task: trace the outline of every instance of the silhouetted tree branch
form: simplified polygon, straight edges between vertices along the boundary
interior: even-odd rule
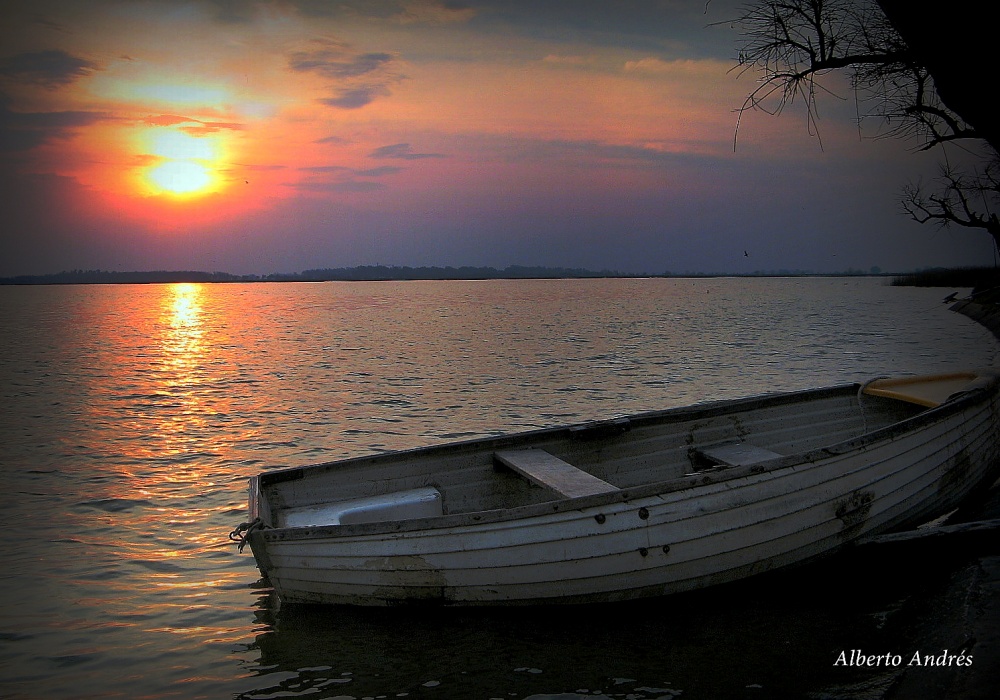
[[[988,163],[984,172],[962,173],[945,165],[937,182],[937,189],[929,194],[922,186],[911,184],[904,188],[903,209],[915,220],[921,223],[933,223],[943,226],[951,225],[984,230],[991,235],[995,243],[1000,247],[1000,217],[991,210],[990,203],[996,201],[1000,192],[1000,180],[997,160]]]
[[[910,0],[878,0],[878,5],[908,47],[915,63],[923,67],[933,78],[935,92],[951,113],[959,115],[995,152],[1000,152],[1000,123],[989,76],[994,75],[997,64],[995,10],[991,5],[973,0],[951,0],[946,6],[934,7],[916,5]]]
[[[743,37],[738,56],[739,71],[759,73],[759,85],[749,94],[739,111],[736,133],[747,109],[777,114],[799,99],[805,104],[808,128],[813,132],[817,121],[817,94],[825,90],[818,80],[834,71],[845,72],[864,112],[857,115],[860,121],[877,121],[876,136],[918,140],[917,150],[929,150],[958,142],[988,146],[982,150],[985,167],[969,175],[948,166],[936,184],[940,189],[929,193],[921,184],[907,186],[903,192],[904,210],[916,221],[986,230],[1000,249],[1000,239],[995,212],[1000,206],[998,150],[996,115],[978,93],[988,96],[987,86],[968,77],[981,67],[962,61],[963,52],[980,59],[983,47],[965,48],[965,42],[986,41],[983,26],[969,35],[961,22],[938,22],[938,14],[952,14],[952,7],[931,15],[929,10],[894,0],[759,0],[743,7],[734,23]],[[940,75],[949,88],[947,104],[937,89]],[[984,15],[979,24],[990,24]]]

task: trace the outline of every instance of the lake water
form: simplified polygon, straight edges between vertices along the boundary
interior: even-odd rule
[[[843,683],[877,683],[879,678],[830,668],[839,649],[887,643],[885,635],[905,635],[906,624],[885,625],[913,594],[912,586],[863,587],[835,597],[813,594],[808,573],[654,602],[579,609],[501,612],[281,608],[257,573],[249,553],[238,554],[226,534],[245,517],[246,479],[258,470],[614,416],[704,401],[853,381],[878,375],[934,372],[994,364],[999,347],[988,332],[940,302],[949,290],[890,287],[877,278],[796,279],[604,280],[0,287],[0,490],[7,498],[0,622],[0,697],[359,698],[555,698],[776,697],[784,693],[833,698]]]

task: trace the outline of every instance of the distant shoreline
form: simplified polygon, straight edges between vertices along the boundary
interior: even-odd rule
[[[75,270],[43,275],[23,275],[0,278],[0,285],[126,284],[215,283],[365,281],[445,281],[556,279],[609,279],[673,278],[688,279],[730,277],[752,278],[787,277],[874,277],[892,278],[891,284],[909,286],[949,286],[982,287],[987,280],[997,280],[997,268],[932,269],[908,273],[885,273],[875,268],[869,271],[849,270],[833,273],[819,273],[797,270],[758,271],[749,273],[690,273],[631,274],[605,270],[597,271],[575,268],[556,268],[529,266],[511,266],[501,269],[490,267],[417,267],[376,265],[341,268],[308,270],[297,273],[277,273],[265,275],[239,275],[221,272],[183,271],[129,271]]]

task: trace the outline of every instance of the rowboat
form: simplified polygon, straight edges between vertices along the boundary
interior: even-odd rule
[[[984,371],[891,379],[702,404],[608,420],[264,472],[249,479],[249,519],[230,534],[241,546],[249,544],[258,567],[283,602],[370,605],[413,603],[492,605],[606,602],[669,594],[736,580],[829,555],[865,538],[918,525],[948,512],[1000,475],[1000,375]]]

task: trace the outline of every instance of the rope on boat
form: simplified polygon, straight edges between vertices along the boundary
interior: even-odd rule
[[[256,530],[265,529],[267,526],[259,516],[251,521],[242,523],[236,527],[233,531],[229,533],[229,539],[234,542],[238,543],[238,550],[241,554],[246,545],[250,534]]]

